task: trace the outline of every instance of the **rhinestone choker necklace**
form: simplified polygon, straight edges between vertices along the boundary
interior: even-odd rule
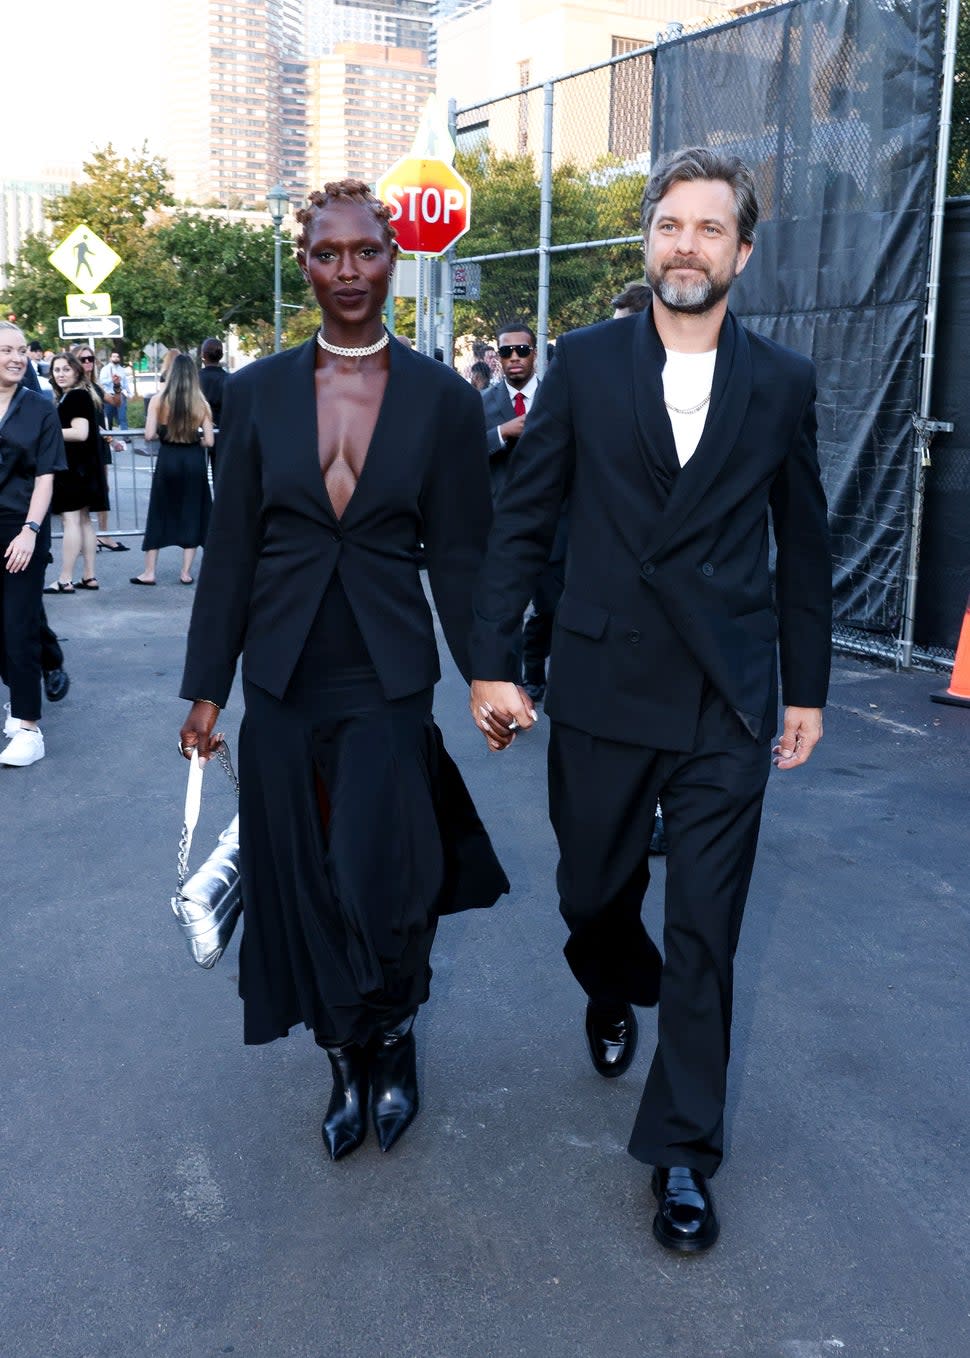
[[[321,331],[317,332],[316,339],[320,348],[327,352],[340,357],[351,358],[362,358],[378,353],[390,343],[390,337],[386,329],[380,340],[368,346],[358,347],[342,347],[334,345],[325,340]]]

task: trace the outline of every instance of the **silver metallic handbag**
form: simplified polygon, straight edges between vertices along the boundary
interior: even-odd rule
[[[193,753],[188,777],[183,828],[180,838],[178,856],[178,891],[171,901],[172,908],[193,960],[206,969],[213,967],[228,944],[242,908],[239,860],[238,814],[220,835],[216,847],[199,869],[186,880],[187,867],[193,834],[199,818],[203,771],[197,753]],[[237,791],[238,784],[227,749],[224,745],[215,753]]]

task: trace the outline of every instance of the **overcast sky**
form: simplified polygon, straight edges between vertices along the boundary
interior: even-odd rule
[[[0,178],[31,178],[47,171],[73,167],[76,175],[85,156],[110,141],[124,153],[148,139],[152,150],[153,107],[151,58],[153,35],[164,20],[165,0],[150,4],[137,0],[99,6],[80,5],[74,0],[47,0],[39,5],[9,1],[4,7],[2,83],[6,115],[0,147]]]

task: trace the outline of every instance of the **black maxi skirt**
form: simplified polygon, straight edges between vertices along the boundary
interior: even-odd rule
[[[211,510],[211,493],[208,484],[206,450],[198,443],[186,445],[161,441],[151,486],[142,551],[157,550],[171,545],[186,549],[204,546]]]
[[[430,954],[439,914],[492,903],[510,888],[468,794],[432,720],[432,688],[395,701],[386,700],[339,580],[333,579],[283,700],[245,681],[245,713],[240,734],[240,856],[244,902],[239,991],[244,1003],[244,1041],[251,1044],[271,1042],[302,1021],[323,1047],[366,1042],[374,1033],[414,1012],[429,995]]]

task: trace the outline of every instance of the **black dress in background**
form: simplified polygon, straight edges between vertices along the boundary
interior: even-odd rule
[[[81,510],[99,511],[108,509],[108,490],[101,450],[100,422],[95,403],[88,391],[75,387],[66,391],[58,403],[57,412],[62,430],[69,428],[74,419],[81,418],[88,420],[88,434],[84,441],[65,441],[67,470],[55,472],[51,512],[57,514]]]
[[[187,549],[204,546],[211,509],[211,493],[209,488],[205,450],[198,440],[189,444],[175,443],[168,440],[166,426],[161,425],[158,431],[160,442],[151,489],[146,526],[142,547],[145,551],[177,546]]]
[[[229,375],[221,366],[203,365],[199,373],[199,382],[203,394],[210,407],[214,428],[218,431],[221,422],[223,395]],[[218,444],[218,433],[216,432],[209,453],[209,462],[215,475]]]

